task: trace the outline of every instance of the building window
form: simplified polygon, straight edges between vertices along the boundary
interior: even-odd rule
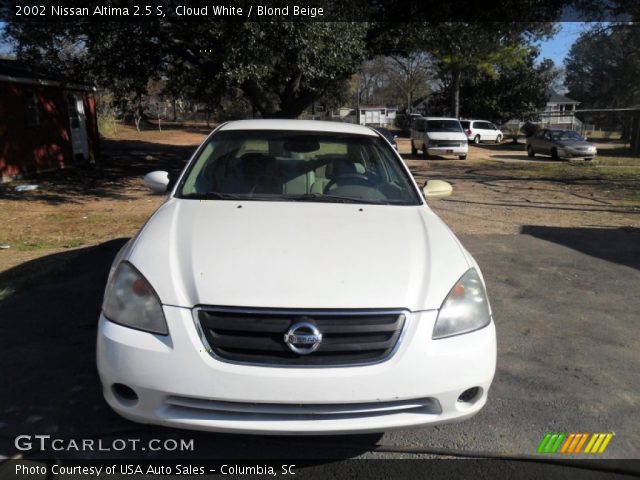
[[[24,101],[26,124],[27,126],[31,127],[40,125],[40,120],[38,98],[35,92],[30,90],[24,90]]]

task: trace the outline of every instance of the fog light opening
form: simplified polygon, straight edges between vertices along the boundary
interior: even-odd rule
[[[137,403],[139,398],[135,391],[131,388],[123,384],[116,383],[112,385],[112,391],[117,400],[122,404],[126,406],[132,406]]]
[[[466,390],[458,397],[458,402],[466,404],[472,404],[480,398],[481,394],[481,387],[474,387]]]

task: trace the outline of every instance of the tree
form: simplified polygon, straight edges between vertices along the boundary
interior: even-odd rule
[[[635,24],[611,24],[609,25],[598,25],[581,35],[573,45],[565,62],[565,83],[568,89],[568,95],[580,101],[583,108],[616,108],[640,105],[640,85],[638,81],[640,77],[640,27]],[[590,114],[589,117],[607,128],[615,128],[622,126],[623,138],[629,138],[633,120],[627,114]],[[638,148],[634,142],[633,148]]]
[[[566,77],[565,82],[570,96],[582,102],[584,106],[606,108],[622,107],[640,104],[640,48],[640,27],[636,25],[619,24],[608,27],[597,26],[591,30],[583,33],[573,45],[565,62]]]
[[[399,96],[406,105],[407,112],[410,112],[414,102],[417,98],[425,96],[429,93],[429,81],[432,75],[431,72],[432,65],[429,56],[422,52],[414,52],[404,56],[392,55],[388,57],[387,64],[389,68],[391,83],[396,86]]]
[[[68,74],[81,75],[118,92],[130,88],[136,98],[145,95],[149,78],[162,78],[168,70],[180,70],[191,74],[182,76],[191,84],[204,83],[209,90],[213,85],[221,91],[240,88],[262,117],[294,117],[349,78],[364,58],[367,24],[360,22],[219,22],[204,16],[199,22],[147,17],[141,22],[90,22],[81,20],[74,22],[10,22],[7,31],[17,45],[18,57],[54,67]],[[66,55],[67,46],[73,47],[73,55]],[[88,0],[80,3],[91,4]]]
[[[535,49],[531,49],[524,61],[510,65],[498,67],[494,75],[479,75],[465,79],[462,83],[460,89],[460,96],[462,100],[462,114],[468,118],[488,118],[500,124],[512,119],[532,120],[536,118],[536,113],[543,110],[548,99],[548,92],[557,74],[553,61],[546,59],[536,65],[536,59],[538,54]]]
[[[555,33],[556,25],[551,22],[560,12],[566,2],[560,1],[546,4],[546,9],[540,13],[540,18],[549,18],[549,22],[498,22],[494,21],[466,23],[458,22],[437,22],[413,23],[411,29],[393,28],[383,33],[377,25],[378,36],[370,36],[370,41],[376,48],[384,49],[387,55],[398,53],[404,55],[413,52],[426,52],[436,69],[441,82],[446,88],[449,95],[448,108],[450,115],[458,117],[460,112],[460,89],[463,79],[480,75],[495,76],[500,68],[526,62],[532,43]],[[538,8],[536,0],[521,0],[521,9]]]

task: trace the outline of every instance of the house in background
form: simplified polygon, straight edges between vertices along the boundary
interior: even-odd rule
[[[384,127],[393,127],[398,107],[373,106],[361,105],[360,108],[360,115],[359,124],[364,125]],[[338,109],[338,113],[331,116],[335,119],[339,119],[346,122],[353,123],[358,123],[357,111],[351,108],[343,107]]]
[[[549,97],[545,109],[541,114],[541,122],[547,128],[570,129],[579,130],[582,126],[582,122],[575,117],[575,111],[581,102],[572,99],[558,93],[554,90],[549,90]]]
[[[94,88],[72,83],[13,60],[0,60],[0,182],[30,174],[70,166],[95,160],[98,154],[99,139],[94,94]]]

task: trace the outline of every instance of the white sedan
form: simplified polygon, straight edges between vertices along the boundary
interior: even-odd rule
[[[463,420],[477,413],[485,404],[496,366],[496,334],[483,278],[476,262],[424,200],[450,194],[450,184],[430,180],[421,191],[400,157],[380,134],[367,127],[340,123],[286,120],[250,120],[227,123],[214,130],[197,150],[161,206],[138,233],[119,252],[110,271],[99,323],[96,356],[105,399],[117,413],[133,421],[193,429],[261,434],[313,434],[374,432]],[[155,191],[167,192],[167,172],[151,172],[144,181]]]

